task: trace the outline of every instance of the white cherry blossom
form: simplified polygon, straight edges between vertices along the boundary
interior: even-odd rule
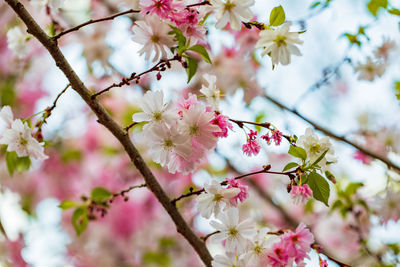
[[[282,65],[286,65],[290,64],[291,60],[291,54],[301,56],[301,53],[296,44],[301,44],[304,42],[299,39],[299,34],[296,32],[289,32],[289,30],[291,23],[286,22],[282,26],[275,30],[264,30],[260,32],[260,38],[256,44],[256,48],[262,48],[264,49],[261,55],[263,56],[270,53],[272,64],[275,65],[281,63]]]
[[[307,156],[311,163],[318,159],[321,155],[323,153],[328,150],[324,158],[318,164],[325,170],[327,162],[334,163],[338,161],[331,143],[329,137],[318,138],[318,136],[311,127],[306,129],[306,133],[298,138],[297,144],[305,149]]]
[[[28,156],[34,159],[43,160],[48,158],[44,153],[43,143],[39,143],[31,134],[31,130],[25,121],[23,124],[20,119],[16,119],[12,124],[10,129],[6,129],[0,139],[0,144],[7,145],[7,152],[15,151],[19,157],[23,157]]]
[[[139,106],[142,108],[143,112],[135,113],[132,117],[133,121],[138,122],[145,122],[143,121],[149,122],[149,126],[153,124],[158,124],[163,123],[171,125],[176,123],[178,116],[173,107],[171,103],[166,104],[164,101],[164,96],[162,91],[157,91],[155,92],[149,91],[139,100]]]
[[[358,80],[362,80],[373,81],[376,77],[380,77],[384,74],[386,69],[386,65],[384,63],[375,61],[368,57],[367,62],[363,64],[359,64],[354,68],[355,72],[359,72]]]
[[[6,128],[10,128],[14,120],[13,118],[13,114],[10,106],[3,106],[0,111],[0,119],[2,119],[6,125]]]
[[[211,8],[217,12],[216,16],[217,20],[216,27],[218,28],[222,28],[229,22],[232,29],[236,30],[240,30],[242,21],[247,23],[254,16],[250,9],[250,7],[254,5],[254,0],[210,0]]]
[[[207,100],[208,104],[210,104],[213,109],[218,109],[219,101],[220,103],[221,92],[217,87],[216,83],[217,77],[214,75],[204,74],[203,76],[204,78],[207,82],[207,87],[203,84],[201,89],[200,90],[201,93],[205,95]]]
[[[65,0],[31,0],[30,2],[32,6],[39,7],[44,7],[48,5],[50,8],[55,10],[59,9],[63,7],[65,3]]]
[[[230,206],[230,199],[234,197],[240,193],[240,189],[232,187],[233,188],[226,188],[222,187],[218,181],[213,179],[210,183],[204,186],[205,192],[197,197],[197,206],[202,216],[206,218],[210,218],[213,213],[217,217],[221,211],[226,207]]]
[[[7,32],[7,39],[8,47],[18,58],[22,58],[26,56],[29,50],[27,45],[26,43],[29,37],[30,36],[26,33],[22,32],[21,28],[17,26],[12,28]]]
[[[135,42],[143,45],[143,49],[139,50],[140,55],[146,53],[145,59],[149,60],[154,51],[153,63],[162,58],[167,58],[168,55],[172,55],[170,48],[174,45],[174,41],[173,36],[168,34],[171,30],[167,23],[165,23],[156,16],[154,15],[152,16],[145,16],[144,21],[139,21],[135,22],[136,25],[132,27],[133,36],[132,40]]]
[[[256,234],[256,230],[253,221],[249,218],[239,223],[239,212],[237,208],[232,207],[221,213],[217,217],[220,222],[214,220],[209,223],[220,233],[215,234],[213,237],[214,242],[221,242],[226,240],[225,247],[226,251],[231,252],[237,251],[235,252],[241,253],[245,251],[248,244],[253,238]]]
[[[227,255],[216,255],[213,260],[212,263],[212,267],[243,267],[250,266],[246,264],[244,259],[242,256],[238,256],[234,254],[236,253],[227,253]]]
[[[155,162],[159,163],[162,167],[167,166],[170,173],[175,173],[179,168],[179,162],[176,155],[178,155],[185,159],[189,157],[191,153],[192,149],[190,140],[189,136],[180,134],[176,129],[176,127],[169,127],[163,124],[156,124],[145,129],[145,133],[148,138],[150,146],[150,154]]]
[[[247,250],[248,251],[246,255],[246,261],[252,265],[249,266],[259,266],[266,251],[271,248],[274,243],[279,241],[279,238],[275,236],[268,236],[268,231],[269,233],[270,229],[266,227],[265,227],[258,230],[257,233],[253,239],[249,243]]]

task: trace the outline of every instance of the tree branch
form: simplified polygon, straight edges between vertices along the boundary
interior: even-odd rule
[[[211,266],[212,258],[205,244],[192,230],[185,221],[175,206],[171,203],[169,198],[135,147],[126,133],[110,116],[103,107],[96,99],[92,99],[90,92],[71,67],[60,50],[55,40],[49,38],[19,1],[15,0],[5,0],[24,22],[28,28],[28,32],[37,38],[50,53],[59,69],[63,72],[69,81],[72,87],[82,98],[97,116],[99,122],[107,128],[119,141],[126,151],[132,161],[143,177],[148,187],[153,193],[175,223],[178,232],[190,243],[206,266]]]
[[[151,68],[141,73],[137,74],[134,71],[129,78],[123,78],[121,82],[119,83],[114,83],[106,88],[92,95],[92,99],[94,99],[100,95],[107,92],[111,89],[117,87],[121,87],[124,85],[129,85],[131,81],[136,80],[136,83],[138,83],[141,76],[154,71],[160,71],[158,72],[165,71],[167,66],[169,69],[171,66],[170,62],[175,61],[180,61],[181,57],[177,55],[170,59],[162,59],[156,64]]]
[[[263,170],[253,172],[241,175],[234,178],[236,180],[237,180],[253,175],[264,173],[269,174],[286,175],[290,177],[291,175],[297,171],[297,170],[285,172],[281,172],[269,171],[269,169],[271,166],[272,165],[268,165],[264,166]],[[186,194],[184,194],[172,200],[171,203],[175,205],[177,201],[181,200],[181,199],[189,197],[195,195],[199,195],[204,192],[205,192],[205,189],[204,188],[196,191],[192,191]],[[223,185],[227,185],[229,183],[226,181],[224,181],[219,184]]]
[[[94,19],[92,19],[86,22],[69,29],[62,32],[53,37],[53,40],[57,40],[64,35],[65,35],[74,31],[78,31],[81,28],[88,25],[104,21],[112,20],[117,17],[128,14],[133,13],[138,13],[141,11],[139,10],[135,10],[132,9],[122,12],[106,17],[99,19],[92,20]]]
[[[311,125],[317,130],[324,133],[324,134],[333,138],[337,140],[345,143],[355,148],[364,154],[379,160],[387,165],[389,169],[391,168],[395,170],[400,174],[400,166],[394,163],[386,157],[377,154],[351,141],[344,136],[340,136],[334,133],[309,119],[305,117],[301,114],[295,109],[290,108],[284,104],[273,98],[267,95],[264,95],[265,98],[280,108],[289,112],[293,114]]]

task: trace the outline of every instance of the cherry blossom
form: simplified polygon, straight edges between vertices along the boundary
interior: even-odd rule
[[[178,132],[175,127],[169,127],[163,124],[156,124],[146,129],[146,134],[150,142],[150,153],[154,161],[161,164],[161,166],[167,166],[170,173],[175,173],[179,168],[177,155],[184,158],[188,158],[192,152],[192,148],[191,144],[190,139],[187,135],[183,135]]]
[[[145,59],[149,60],[152,54],[154,54],[152,62],[155,62],[162,58],[167,58],[168,55],[171,55],[170,49],[174,43],[173,36],[168,34],[172,29],[166,24],[161,21],[157,16],[153,15],[154,16],[145,16],[144,21],[139,21],[135,22],[136,25],[132,27],[133,37],[133,41],[144,46],[139,52],[140,55],[146,54]]]
[[[299,39],[299,34],[296,32],[289,32],[290,25],[292,24],[287,22],[275,30],[264,30],[260,32],[260,38],[256,45],[256,48],[263,48],[261,55],[266,55],[270,53],[273,65],[276,65],[280,63],[283,65],[288,65],[291,61],[291,54],[298,56],[301,56],[301,51],[297,48],[296,44],[301,44],[304,42]]]
[[[203,83],[201,90],[200,88],[200,92],[206,96],[208,104],[214,109],[218,109],[219,101],[220,101],[221,93],[219,89],[217,88],[216,81],[217,77],[213,75],[210,75],[206,74],[204,75],[203,76],[206,81],[207,81],[208,85],[206,87]]]
[[[251,13],[250,7],[254,5],[254,0],[211,0],[212,9],[217,12],[216,17],[218,21],[216,25],[217,28],[222,28],[229,22],[232,29],[237,30],[241,30],[241,22],[248,22],[253,16],[252,11]]]
[[[257,133],[256,131],[250,130],[250,133],[247,138],[247,143],[242,146],[242,151],[248,156],[257,155],[260,151],[261,147],[256,139]]]
[[[239,212],[237,208],[229,208],[224,212],[219,214],[217,217],[219,221],[214,220],[209,223],[220,233],[215,234],[213,238],[214,242],[220,242],[226,240],[225,247],[227,251],[232,252],[236,251],[240,253],[245,251],[249,241],[255,236],[256,232],[255,227],[253,221],[249,218],[240,222],[239,221]]]
[[[374,61],[369,57],[368,56],[366,63],[362,64],[363,63],[360,63],[354,68],[355,72],[359,72],[358,80],[362,80],[373,81],[376,77],[380,77],[384,74],[386,69],[386,65],[385,64],[380,62]]]
[[[290,193],[291,197],[292,197],[295,204],[299,204],[301,203],[305,204],[308,200],[308,199],[312,197],[312,191],[310,188],[307,184],[302,184],[304,185],[298,186],[296,185],[292,186]]]
[[[230,200],[234,197],[240,193],[240,189],[236,188],[224,188],[215,180],[211,180],[211,182],[205,185],[204,188],[205,192],[198,196],[197,201],[197,205],[198,209],[203,217],[210,218],[213,213],[217,217],[222,210],[230,205]]]
[[[27,43],[29,36],[28,34],[22,32],[21,28],[17,26],[16,26],[11,29],[7,31],[7,39],[8,47],[18,58],[22,58],[26,56],[29,50]]]
[[[143,121],[149,122],[149,125],[164,123],[166,124],[173,125],[176,121],[178,117],[173,108],[172,103],[165,104],[164,100],[164,96],[162,91],[157,91],[155,92],[149,91],[139,100],[139,106],[142,108],[143,112],[133,114],[132,119],[136,122],[145,122]]]
[[[305,134],[299,137],[297,142],[299,146],[303,147],[307,152],[307,156],[311,162],[315,162],[326,150],[327,152],[325,156],[318,164],[324,169],[328,163],[333,163],[337,162],[337,158],[334,153],[334,150],[330,141],[328,137],[319,138],[312,128],[307,128]]]
[[[28,156],[38,160],[44,160],[48,158],[44,153],[43,143],[39,143],[31,134],[31,130],[25,121],[24,124],[19,118],[12,123],[11,128],[5,130],[2,135],[0,139],[0,144],[7,145],[7,151],[15,151],[19,157],[24,157]]]

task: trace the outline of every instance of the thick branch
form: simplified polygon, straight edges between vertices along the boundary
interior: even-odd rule
[[[82,98],[97,116],[99,122],[103,125],[117,138],[124,148],[133,163],[142,175],[149,189],[151,190],[175,223],[178,232],[182,234],[186,240],[190,243],[206,266],[211,266],[212,257],[206,247],[204,242],[199,239],[185,221],[174,205],[171,203],[169,198],[135,147],[126,133],[110,116],[103,107],[96,99],[92,99],[90,92],[71,67],[67,61],[54,40],[48,37],[20,2],[16,0],[5,0],[24,22],[28,28],[28,32],[37,38],[50,53],[59,68],[65,75],[68,79],[72,87]]]
[[[62,32],[52,38],[55,40],[57,40],[64,35],[74,31],[78,31],[81,28],[88,25],[104,21],[112,20],[120,16],[132,13],[138,13],[141,11],[137,10],[129,9],[131,10],[129,10],[122,12],[106,17],[99,19],[92,20],[94,19],[92,19],[86,22],[81,24]]]
[[[355,148],[364,154],[381,161],[387,165],[388,167],[393,169],[400,173],[400,166],[394,163],[386,157],[377,154],[351,141],[344,136],[340,136],[323,127],[309,119],[300,114],[297,110],[290,108],[277,100],[267,95],[263,96],[271,102],[280,108],[289,112],[293,114],[311,125],[317,130],[322,132],[326,135],[345,143]]]

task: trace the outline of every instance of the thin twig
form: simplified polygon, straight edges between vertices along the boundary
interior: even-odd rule
[[[92,19],[88,21],[69,29],[62,32],[58,34],[53,37],[53,40],[57,40],[64,35],[65,35],[71,32],[77,31],[81,28],[88,25],[104,21],[112,20],[120,16],[121,16],[132,13],[139,13],[140,11],[141,10],[136,10],[130,9],[110,16],[99,19],[95,19],[95,20]]]
[[[114,83],[106,88],[92,95],[91,98],[94,99],[100,95],[107,92],[113,88],[117,87],[121,87],[125,85],[129,85],[131,81],[136,80],[137,84],[142,75],[155,71],[165,71],[167,66],[169,68],[171,67],[170,62],[175,61],[180,61],[181,57],[177,55],[170,59],[162,59],[155,65],[151,68],[141,73],[137,74],[134,71],[129,78],[123,78],[121,82],[117,83]]]
[[[144,183],[143,184],[132,186],[126,189],[119,191],[121,192],[113,193],[113,197],[123,196],[127,193],[133,190],[134,189],[147,187],[147,185],[148,184]]]
[[[290,177],[292,174],[296,172],[296,170],[293,171],[283,172],[269,171],[270,165],[266,165],[262,170],[257,171],[241,175],[234,178],[234,180],[237,180],[250,176],[263,173],[268,174],[286,175]],[[171,201],[172,204],[176,205],[176,202],[184,198],[186,198],[195,195],[199,195],[204,192],[205,192],[205,189],[204,188],[196,191],[192,191],[186,194],[184,194],[176,198]],[[229,183],[226,181],[224,181],[219,184],[223,185],[227,185]]]
[[[333,138],[337,140],[345,143],[355,148],[364,154],[379,160],[387,165],[389,169],[393,169],[400,173],[400,166],[396,164],[384,156],[379,155],[353,142],[343,136],[340,136],[325,128],[313,121],[307,118],[301,114],[295,109],[290,108],[284,104],[273,98],[267,95],[264,95],[265,98],[280,108],[289,112],[293,114],[311,125],[317,130],[324,133],[324,134]]]
[[[271,123],[266,122],[262,123],[259,123],[247,121],[238,120],[230,119],[228,120],[231,121],[235,123],[241,128],[243,128],[243,124],[250,124],[256,126],[262,127],[267,129],[271,131],[274,129],[271,129]],[[290,144],[295,145],[295,139],[289,135],[284,135],[284,134],[282,135]]]
[[[189,8],[197,6],[207,5],[211,5],[212,4],[208,1],[204,1],[199,3],[187,5],[186,7]]]
[[[124,128],[125,131],[127,132],[133,127],[138,124],[138,122],[134,122]]]
[[[42,116],[42,119],[36,123],[37,130],[35,134],[35,138],[36,137],[40,134],[43,124],[47,122],[46,120],[51,116],[52,112],[55,108],[59,99],[66,91],[71,85],[72,84],[68,84],[57,96],[53,102],[52,106],[46,108]]]
[[[207,239],[212,236],[218,233],[220,233],[220,231],[215,231],[211,233],[210,233],[203,237],[201,237],[201,238],[205,243]]]

